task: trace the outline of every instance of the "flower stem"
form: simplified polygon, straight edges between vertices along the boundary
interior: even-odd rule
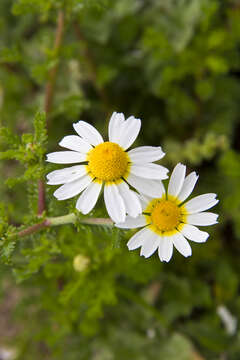
[[[68,214],[63,216],[49,218],[47,219],[49,222],[49,226],[55,226],[67,224],[74,224],[76,221],[76,215],[73,213]]]
[[[54,95],[55,86],[58,67],[58,62],[54,67],[50,69],[48,76],[48,80],[46,85],[45,94],[45,101],[44,108],[46,115],[46,121],[48,126],[49,118],[49,114],[51,111]],[[57,57],[59,53],[63,38],[64,24],[64,10],[59,10],[57,22],[56,33],[55,37],[54,50]],[[45,209],[46,206],[45,201],[45,183],[43,178],[40,178],[38,184],[38,215],[41,215]]]
[[[83,219],[80,221],[83,225],[84,224],[94,225],[113,226],[113,221],[111,219],[107,218],[85,218],[87,219]]]
[[[43,178],[42,178],[38,180],[38,215],[40,215],[44,212],[45,208],[45,184]]]
[[[74,224],[77,220],[77,216],[73,213],[71,213],[66,215],[57,217],[47,218],[46,221],[50,224],[47,226],[56,226],[66,224]],[[78,220],[79,223],[91,225],[109,225],[109,226],[113,225],[113,221],[111,219],[107,218],[85,218]]]
[[[52,217],[46,218],[43,222],[35,224],[31,226],[12,235],[10,236],[13,237],[24,237],[28,235],[30,235],[48,227],[57,226],[67,224],[75,224],[78,220],[78,222],[83,224],[94,225],[111,226],[113,225],[113,221],[111,219],[107,218],[87,218],[79,219],[77,220],[77,216],[73,213],[71,213],[66,215],[57,217]]]
[[[44,220],[43,222],[35,224],[23,230],[22,230],[15,234],[14,234],[10,236],[16,237],[14,236],[20,237],[24,237],[31,234],[39,231],[44,228],[49,226],[49,225],[47,221],[48,220]]]

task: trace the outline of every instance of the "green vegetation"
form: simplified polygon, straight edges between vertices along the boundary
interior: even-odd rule
[[[0,346],[8,346],[16,350],[17,360],[129,360],[186,360],[217,359],[240,360],[239,329],[230,334],[217,313],[219,306],[224,305],[236,319],[240,314],[240,261],[240,121],[240,4],[239,0],[24,0],[0,0],[0,261],[0,289],[1,315],[10,331],[0,326]],[[208,229],[210,236],[205,244],[192,244],[193,256],[186,259],[176,252],[169,263],[161,263],[156,254],[148,259],[140,258],[138,250],[129,252],[125,244],[134,231],[122,231],[106,224],[88,225],[84,216],[75,210],[75,200],[57,201],[52,195],[55,187],[45,186],[45,174],[60,167],[45,162],[45,153],[60,150],[57,145],[63,136],[73,133],[72,123],[81,119],[90,122],[106,136],[108,120],[113,110],[142,118],[142,129],[135,145],[161,145],[167,154],[161,163],[171,169],[180,161],[200,175],[195,195],[207,192],[217,193],[220,201],[215,211],[220,214],[218,225]],[[62,216],[74,213],[74,224],[46,227],[46,217]],[[100,200],[90,217],[108,217],[103,202]]]

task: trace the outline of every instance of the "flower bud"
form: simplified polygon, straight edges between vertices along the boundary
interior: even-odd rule
[[[86,270],[90,262],[90,259],[84,255],[80,254],[78,254],[78,255],[74,257],[73,262],[73,266],[74,270],[78,272],[82,272],[82,271]]]

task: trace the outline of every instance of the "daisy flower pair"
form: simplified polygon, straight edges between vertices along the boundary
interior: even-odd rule
[[[168,192],[165,191],[162,181],[168,178],[168,169],[154,162],[160,160],[165,155],[161,147],[143,146],[128,150],[137,137],[141,126],[141,121],[132,116],[125,120],[124,114],[114,112],[110,120],[108,129],[109,141],[105,142],[99,132],[91,125],[83,121],[73,124],[74,129],[78,135],[70,135],[63,138],[59,145],[69,150],[47,154],[47,161],[58,164],[78,164],[73,166],[52,172],[47,175],[48,185],[61,185],[53,194],[59,200],[65,200],[80,194],[75,207],[84,214],[89,213],[94,207],[102,189],[107,212],[117,227],[126,229],[143,227],[143,229],[136,233],[127,244],[130,251],[141,246],[141,255],[149,257],[158,249],[160,261],[169,261],[173,251],[173,246],[184,256],[191,256],[191,248],[187,239],[198,242],[205,242],[209,234],[200,230],[194,225],[211,225],[217,223],[217,215],[204,211],[215,205],[218,201],[215,194],[207,194],[198,196],[187,202],[184,202],[191,193],[194,187],[198,177],[194,172],[185,177],[186,167],[180,163],[176,166],[169,181]]]

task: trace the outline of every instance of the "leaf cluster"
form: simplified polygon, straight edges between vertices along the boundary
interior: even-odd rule
[[[35,116],[33,123],[34,129],[34,134],[25,133],[20,137],[12,133],[8,128],[2,127],[0,129],[0,136],[2,141],[3,147],[8,146],[7,150],[0,152],[0,160],[16,160],[22,164],[26,169],[23,175],[17,178],[8,178],[6,184],[10,186],[14,186],[17,182],[22,182],[26,181],[39,179],[44,173],[44,169],[43,162],[46,151],[47,136],[46,131],[46,125],[45,114],[42,112],[38,112]]]

